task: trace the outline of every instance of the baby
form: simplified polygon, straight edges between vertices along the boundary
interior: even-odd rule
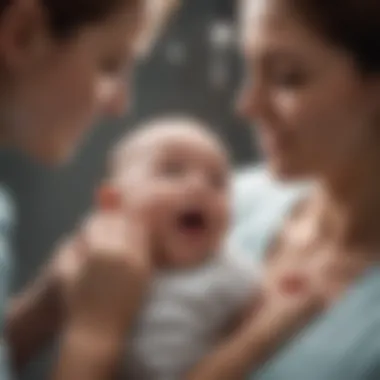
[[[154,259],[157,269],[147,299],[128,342],[126,349],[124,378],[131,380],[183,380],[200,361],[210,353],[223,335],[252,305],[259,294],[259,272],[251,261],[226,244],[225,239],[230,217],[230,166],[227,152],[220,140],[210,131],[195,120],[176,118],[154,121],[140,128],[118,144],[111,157],[110,182],[121,190],[127,199],[131,199],[134,192],[144,189],[154,190],[159,210],[153,221]]]

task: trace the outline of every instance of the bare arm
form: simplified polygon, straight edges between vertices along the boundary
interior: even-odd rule
[[[121,208],[121,200],[117,193],[103,193],[103,198],[99,199],[101,211],[93,217],[83,232],[81,245],[87,255],[75,275],[68,296],[68,315],[67,324],[61,342],[59,355],[52,379],[57,380],[111,380],[117,376],[129,331],[143,300],[151,278],[150,251],[149,239],[146,233],[146,224],[138,222],[138,218],[132,218],[133,222],[128,223],[125,213]]]
[[[10,346],[14,369],[19,370],[46,344],[50,342],[62,327],[62,322],[65,317],[66,309],[65,288],[64,284],[69,283],[72,268],[77,266],[78,262],[78,257],[75,237],[68,237],[58,244],[50,262],[43,268],[37,279],[22,292],[11,300],[10,305],[7,310],[6,323],[6,333],[8,342]]]
[[[32,357],[37,352],[54,337],[61,325],[62,317],[62,312],[60,308],[61,303],[57,299],[55,290],[47,280],[47,275],[43,274],[40,278],[23,292],[11,300],[6,319],[6,329],[5,333],[10,347],[13,364],[16,371],[21,369]]]
[[[118,375],[128,339],[128,333],[134,321],[137,312],[143,299],[144,290],[139,283],[125,282],[126,286],[122,286],[124,282],[119,282],[118,289],[131,289],[130,293],[122,290],[119,300],[119,305],[115,304],[115,297],[107,289],[101,290],[96,284],[102,283],[107,284],[107,278],[103,277],[100,272],[102,264],[96,269],[92,268],[90,277],[83,276],[85,286],[76,291],[76,303],[73,307],[73,314],[63,332],[58,358],[52,380],[112,380]],[[102,304],[98,304],[97,293],[103,293],[104,300]],[[93,287],[89,290],[88,285],[89,281],[93,282]],[[123,298],[130,302],[121,306]],[[115,273],[120,277],[121,273],[116,268]],[[113,265],[121,266],[116,261]]]
[[[125,347],[125,335],[122,333],[115,335],[111,334],[106,331],[97,331],[86,328],[81,328],[73,326],[68,328],[65,332],[62,339],[60,353],[57,365],[52,379],[57,380],[109,380],[113,379],[117,376]]]

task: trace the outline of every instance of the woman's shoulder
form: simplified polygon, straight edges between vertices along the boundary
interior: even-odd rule
[[[236,172],[233,183],[233,227],[231,239],[234,244],[239,246],[245,250],[263,251],[268,243],[272,235],[280,225],[289,209],[294,202],[301,197],[309,186],[304,183],[297,183],[287,184],[279,182],[272,178],[270,174],[264,165],[258,165],[244,168]]]

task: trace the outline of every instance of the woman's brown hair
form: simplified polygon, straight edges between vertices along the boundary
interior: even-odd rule
[[[132,9],[134,5],[135,7],[143,0],[35,0],[40,2],[46,13],[51,30],[54,35],[59,38],[65,38],[76,32],[79,28],[87,24],[101,21],[120,8],[129,3]],[[13,0],[0,0],[0,18],[7,6],[9,6]]]
[[[308,27],[312,28],[326,40],[350,54],[354,59],[359,69],[365,73],[380,73],[380,0],[285,0],[286,5],[290,5],[294,11],[302,20],[306,22]]]

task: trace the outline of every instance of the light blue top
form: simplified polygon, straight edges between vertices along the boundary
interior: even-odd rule
[[[12,256],[10,252],[14,220],[14,211],[12,199],[7,191],[4,187],[0,187],[0,380],[10,380],[10,374],[8,366],[7,353],[7,349],[3,337],[4,321],[5,307],[7,302],[10,279],[11,269],[12,264],[11,263]]]
[[[367,271],[359,280],[355,282],[341,299],[322,315],[311,323],[291,341],[287,344],[259,371],[251,375],[249,379],[258,380],[380,380],[380,268],[376,266]],[[251,168],[240,174],[235,184],[235,206],[236,212],[235,228],[232,237],[234,242],[261,259],[270,240],[281,227],[284,217],[296,200],[306,192],[306,187],[301,185],[283,186],[271,180],[263,168]]]

